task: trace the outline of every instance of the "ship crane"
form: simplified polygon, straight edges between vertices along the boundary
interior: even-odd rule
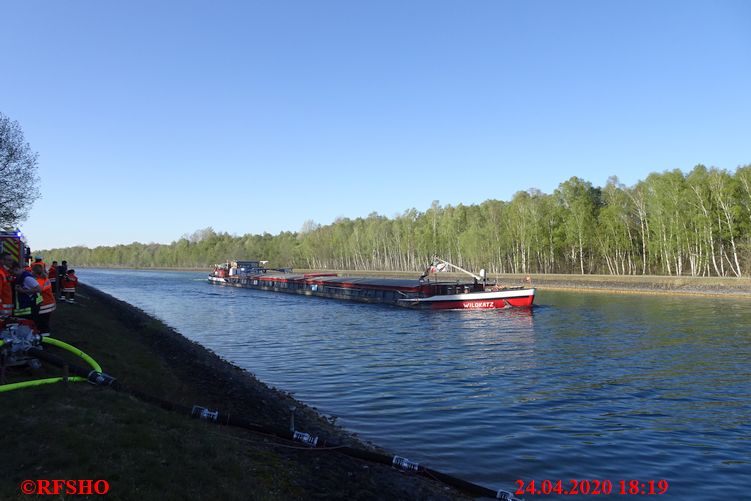
[[[472,277],[476,280],[485,283],[486,279],[486,273],[484,269],[480,269],[480,274],[479,276],[471,272],[449,262],[435,256],[433,258],[434,267],[436,262],[440,263],[446,266],[449,266]]]

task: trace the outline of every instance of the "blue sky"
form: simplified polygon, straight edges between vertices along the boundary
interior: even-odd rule
[[[425,211],[435,199],[443,204],[478,203],[490,198],[509,200],[516,191],[537,188],[548,193],[574,174],[600,186],[613,174],[628,186],[656,171],[679,168],[685,171],[699,163],[731,170],[751,162],[751,2],[739,1],[468,1],[205,1],[70,2],[5,1],[0,4],[4,53],[0,83],[0,111],[19,122],[39,159],[42,197],[22,226],[32,248],[141,242],[168,243],[207,225],[233,234],[297,231],[307,219],[326,225],[339,217],[362,217],[374,211],[390,217],[412,207]]]

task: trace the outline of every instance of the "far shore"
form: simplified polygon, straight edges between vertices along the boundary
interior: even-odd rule
[[[707,277],[644,275],[534,274],[488,274],[489,281],[509,286],[526,285],[525,277],[530,276],[532,286],[544,291],[586,290],[590,292],[599,292],[637,294],[694,295],[730,296],[751,298],[751,277]],[[421,273],[412,271],[380,271],[317,269],[295,268],[296,272],[304,273],[323,272],[336,273],[342,276],[369,276],[403,278],[416,278]],[[135,269],[144,270],[208,272],[208,268],[183,268],[149,267],[139,268],[117,267],[101,267],[107,269]],[[443,280],[458,280],[468,277],[460,273],[442,273],[430,276]]]

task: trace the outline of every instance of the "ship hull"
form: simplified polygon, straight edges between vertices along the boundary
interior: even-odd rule
[[[408,307],[426,309],[493,309],[515,307],[532,307],[536,290],[532,288],[527,289],[511,289],[489,292],[473,292],[465,294],[426,297],[409,300],[400,300],[397,305]]]
[[[449,310],[471,310],[498,309],[514,307],[532,307],[534,300],[535,288],[487,288],[479,284],[461,284],[446,282],[420,282],[416,280],[353,278],[338,277],[332,274],[316,274],[284,276],[284,274],[271,276],[259,275],[220,277],[209,275],[208,280],[210,284],[342,300],[379,304],[385,304],[414,309]]]

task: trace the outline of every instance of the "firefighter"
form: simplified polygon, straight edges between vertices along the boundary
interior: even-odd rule
[[[75,293],[78,280],[75,274],[75,270],[71,269],[72,270],[68,270],[63,280],[63,291],[66,296],[66,301],[69,303],[75,303]]]
[[[46,274],[47,270],[47,263],[46,263],[42,260],[42,256],[36,256],[33,261],[32,263],[31,258],[29,258],[28,263],[24,269],[33,275],[34,271],[33,272],[33,267],[36,263],[37,264],[41,265],[45,272]]]
[[[15,277],[15,297],[13,315],[15,317],[28,319],[37,322],[38,317],[39,307],[42,301],[41,290],[38,283],[31,273],[24,269],[19,262],[14,261],[11,266],[10,270]]]
[[[47,268],[46,264],[41,256],[36,256],[34,262],[31,264],[32,268],[32,274],[33,272],[33,266],[37,265],[41,265],[43,270],[46,274]]]
[[[59,299],[64,300],[65,298],[63,288],[63,282],[66,276],[67,272],[67,261],[63,260],[57,268],[58,287]]]
[[[13,261],[12,256],[7,252],[2,252],[0,255],[0,317],[6,317],[12,315],[14,299],[13,298],[13,286],[14,278],[10,271],[10,267]]]
[[[38,264],[32,265],[32,272],[38,283],[41,289],[42,301],[39,309],[37,325],[38,331],[43,335],[49,335],[50,329],[50,320],[52,312],[56,309],[56,304],[54,292],[52,285],[51,279],[49,279],[42,266]]]
[[[54,294],[59,295],[58,285],[57,280],[57,261],[53,260],[49,269],[47,272],[47,276],[51,283],[53,292]]]

